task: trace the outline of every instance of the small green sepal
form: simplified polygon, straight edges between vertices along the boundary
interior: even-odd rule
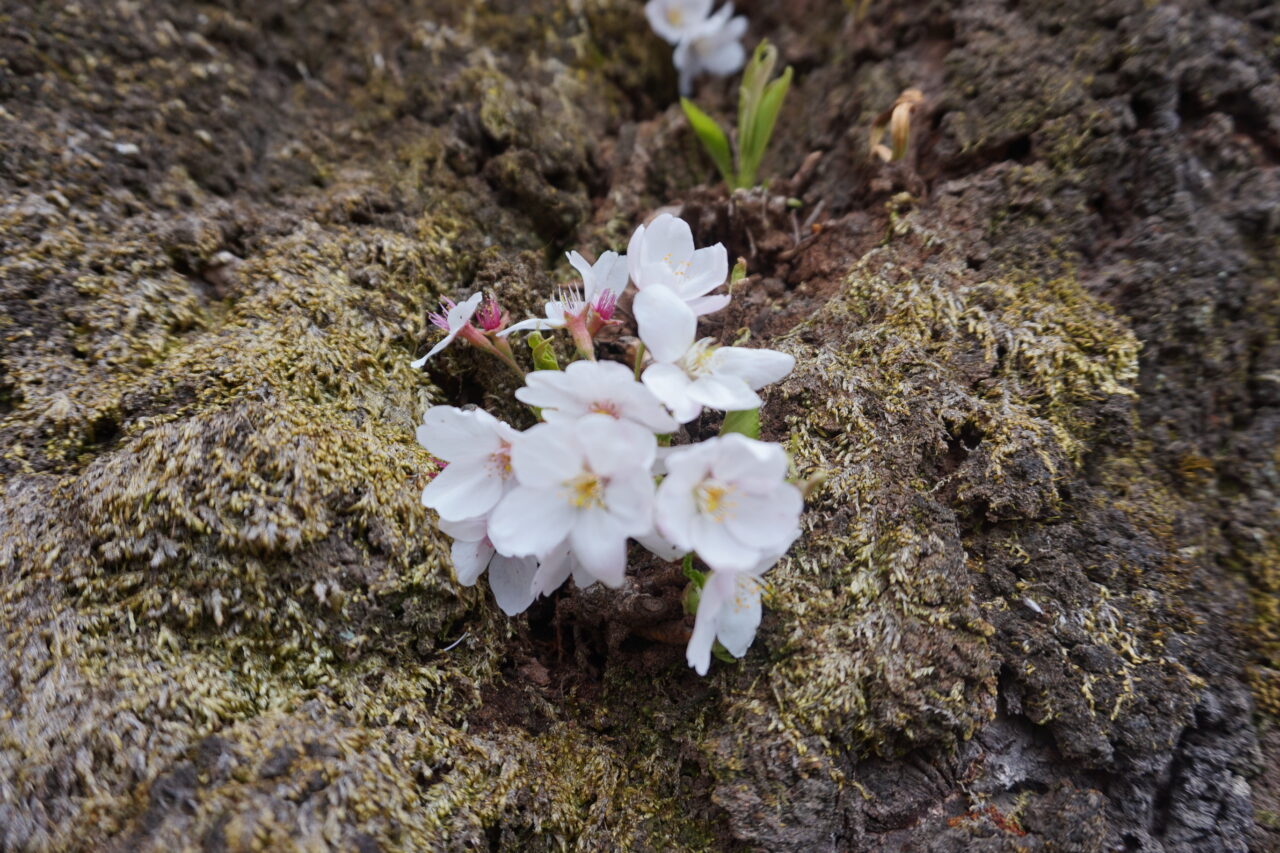
[[[551,343],[535,330],[527,336],[527,341],[533,356],[535,370],[560,370],[559,365]]]
[[[758,409],[726,412],[720,434],[738,433],[756,440],[760,440],[761,428],[760,418]]]

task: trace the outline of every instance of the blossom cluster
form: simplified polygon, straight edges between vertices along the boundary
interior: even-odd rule
[[[680,95],[691,95],[693,82],[702,72],[724,77],[733,74],[743,67],[747,56],[741,42],[747,28],[747,19],[742,16],[734,16],[731,1],[712,13],[713,0],[649,0],[645,7],[646,16],[654,32],[674,47],[673,62],[679,74]]]
[[[745,655],[761,619],[760,576],[777,562],[798,536],[803,495],[788,478],[789,459],[780,445],[729,430],[697,443],[672,446],[672,439],[706,410],[745,413],[760,408],[759,389],[791,373],[794,357],[774,350],[726,346],[697,336],[698,318],[726,307],[731,296],[715,292],[728,280],[728,257],[722,244],[696,249],[688,223],[665,213],[634,233],[625,256],[605,251],[593,265],[574,252],[568,258],[582,279],[581,287],[563,287],[541,316],[511,325],[496,301],[477,294],[462,303],[446,303],[432,321],[447,333],[418,366],[456,339],[466,341],[518,367],[506,339],[513,333],[566,329],[580,358],[561,370],[554,364],[527,374],[514,397],[537,412],[540,422],[521,433],[483,410],[440,405],[429,408],[417,433],[420,444],[446,464],[423,491],[422,503],[439,514],[441,530],[453,538],[452,554],[459,582],[470,586],[486,571],[497,603],[514,616],[573,577],[580,588],[598,582],[616,589],[626,581],[628,540],[634,540],[664,560],[683,559],[698,592],[695,623],[686,656],[691,666],[705,675],[716,641],[735,658]],[[634,285],[632,308],[641,344],[633,366],[595,359],[595,338],[604,327],[619,324],[618,301]],[[690,570],[695,554],[711,573]]]

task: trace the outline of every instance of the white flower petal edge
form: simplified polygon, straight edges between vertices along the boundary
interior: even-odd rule
[[[633,303],[633,313],[636,319],[640,337],[646,348],[657,362],[673,363],[682,358],[693,344],[696,337],[697,318],[693,311],[679,296],[675,291],[665,287],[654,287],[638,292]]]
[[[618,362],[593,362],[584,360],[571,363],[562,371],[549,370],[537,371],[526,376],[526,385],[515,392],[516,399],[542,410],[543,419],[551,423],[576,419],[588,414],[604,414],[617,419],[631,421],[659,434],[672,433],[679,426],[667,413],[658,398],[645,386],[635,381],[632,371]]]
[[[566,252],[566,255],[570,263],[583,279],[583,295],[585,303],[592,304],[606,290],[610,290],[616,295],[620,295],[627,285],[628,269],[625,258],[613,250],[602,252],[594,264],[589,264],[582,255],[575,251]]]
[[[477,309],[483,297],[483,292],[477,292],[463,302],[455,305],[448,310],[446,317],[447,325],[446,336],[433,347],[425,356],[412,362],[410,366],[415,369],[421,368],[428,360],[448,346],[455,339],[459,332],[469,324]]]
[[[424,506],[436,510],[444,520],[454,522],[486,515],[514,485],[510,454],[513,443],[521,434],[483,410],[466,411],[449,406],[434,406],[426,412],[416,434],[420,444],[430,452],[448,463],[423,490],[421,501]]]
[[[598,581],[584,570],[571,550],[569,541],[567,538],[539,560],[538,570],[532,582],[532,591],[537,595],[548,595],[563,584],[571,575],[580,589],[586,589]]]
[[[480,517],[457,522],[441,520],[440,530],[454,538],[451,553],[458,582],[465,586],[472,586],[487,568],[490,587],[499,606],[509,616],[513,616],[527,609],[536,597],[532,589],[532,580],[537,568],[537,561],[531,557],[510,557],[498,554],[486,534],[486,518]]]
[[[499,606],[507,616],[513,616],[525,611],[537,596],[532,590],[532,581],[537,569],[537,560],[531,557],[510,557],[495,553],[489,566],[489,581],[490,587]]]

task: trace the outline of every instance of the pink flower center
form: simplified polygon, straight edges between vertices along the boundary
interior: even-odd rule
[[[610,321],[617,307],[617,296],[609,289],[605,289],[600,293],[594,306],[595,313],[606,322]]]
[[[589,413],[598,413],[607,415],[616,419],[621,417],[619,406],[615,401],[605,400],[607,401],[595,401],[588,406]]]

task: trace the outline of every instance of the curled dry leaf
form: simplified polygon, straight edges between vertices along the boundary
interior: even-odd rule
[[[877,117],[871,128],[870,139],[870,153],[881,158],[885,162],[897,162],[905,156],[909,141],[910,123],[911,114],[925,99],[920,89],[912,88],[904,91],[895,101],[893,106]],[[881,142],[886,129],[889,129],[892,149]]]

